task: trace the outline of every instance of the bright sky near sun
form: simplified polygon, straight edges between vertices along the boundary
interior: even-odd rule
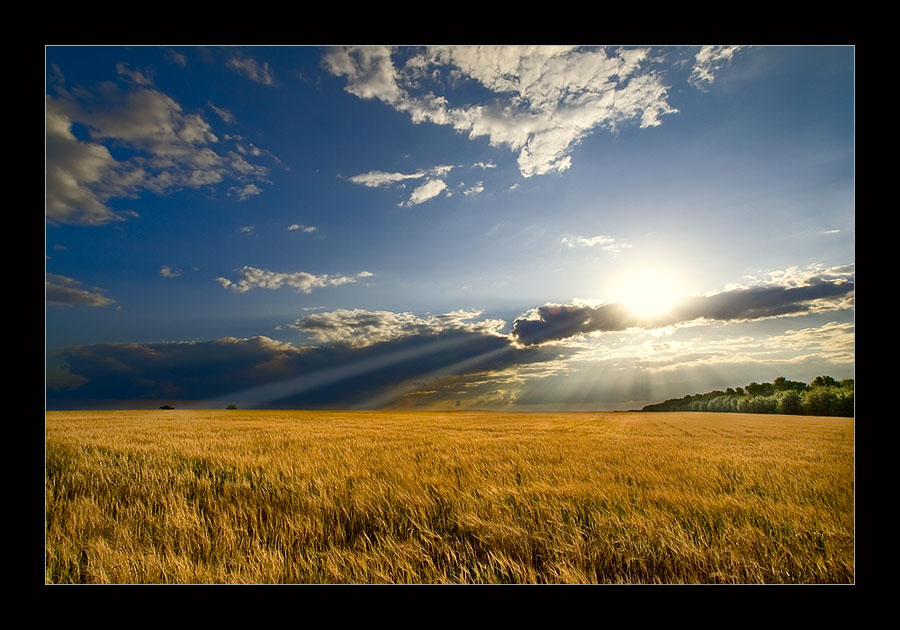
[[[710,46],[169,47],[46,47],[46,327],[48,408],[194,406],[373,408],[629,409],[683,395],[785,377],[808,382],[819,374],[851,379],[854,372],[854,47]]]

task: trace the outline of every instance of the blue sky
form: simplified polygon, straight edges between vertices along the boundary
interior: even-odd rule
[[[46,335],[48,408],[130,406],[243,406],[552,409],[628,409],[678,396],[783,377],[807,381],[822,373],[845,379],[854,374],[854,49],[850,47],[721,46],[533,47],[52,47],[46,47]]]

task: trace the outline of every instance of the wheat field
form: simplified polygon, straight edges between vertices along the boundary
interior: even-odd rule
[[[854,419],[740,414],[611,412],[600,413],[216,411],[134,411],[46,412],[46,583],[202,583],[611,584],[673,584],[854,583]]]

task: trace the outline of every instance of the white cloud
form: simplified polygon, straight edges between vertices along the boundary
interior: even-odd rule
[[[310,233],[314,232],[318,229],[313,226],[306,226],[299,224],[293,224],[287,227],[289,231],[296,231],[300,230],[306,233]]]
[[[453,165],[440,165],[424,170],[421,169],[413,173],[408,173],[376,171],[372,171],[350,177],[349,181],[369,187],[385,187],[411,179],[420,179],[427,176],[436,177],[444,177],[453,169]]]
[[[392,173],[380,171],[373,171],[366,173],[357,175],[349,178],[351,182],[363,185],[369,187],[385,187],[409,179],[416,179],[424,177],[425,173],[421,171],[409,174],[399,173]]]
[[[110,199],[133,198],[148,190],[158,194],[167,194],[180,188],[201,188],[215,185],[228,179],[237,179],[246,187],[248,182],[265,180],[269,169],[219,154],[212,147],[220,142],[208,122],[198,113],[185,112],[173,99],[151,86],[149,76],[119,63],[118,74],[129,86],[124,90],[112,82],[105,82],[92,91],[82,88],[71,93],[65,90],[61,72],[53,83],[58,96],[46,96],[46,217],[54,222],[96,225],[122,220],[131,213],[126,210],[115,211],[109,204]],[[134,155],[121,161],[113,157],[106,145],[128,148]],[[77,137],[72,131],[76,123],[88,130],[87,136]]]
[[[208,123],[198,114],[187,114],[177,102],[160,91],[143,87],[122,92],[115,84],[105,83],[99,87],[99,95],[104,98],[103,105],[91,109],[88,121],[92,128],[91,134],[94,139],[124,142],[158,157],[187,160],[193,164],[213,167],[221,158],[210,150],[204,150],[204,146],[218,142]]]
[[[324,65],[333,75],[347,77],[346,91],[363,99],[377,99],[409,115],[414,123],[427,122],[450,126],[472,138],[487,136],[492,146],[505,146],[518,153],[519,169],[524,177],[567,170],[571,165],[571,150],[598,126],[614,130],[620,125],[632,121],[644,128],[660,124],[660,116],[678,111],[667,104],[667,88],[651,66],[649,54],[646,49],[619,49],[608,55],[603,49],[583,49],[567,46],[438,46],[415,52],[399,70],[393,63],[394,49],[383,47],[355,47],[331,50],[324,56]],[[467,80],[478,82],[494,94],[495,99],[452,107],[446,97],[434,93],[445,85]]]
[[[243,156],[248,156],[255,157],[266,156],[277,163],[281,160],[274,154],[268,150],[258,147],[241,136],[234,134],[225,134],[224,137],[227,140],[231,140],[235,141],[235,151]],[[233,151],[231,152],[232,159],[238,158]],[[255,166],[254,169],[258,169],[261,167]],[[265,174],[268,172],[266,168],[266,173],[261,174]]]
[[[268,169],[262,166],[249,163],[244,157],[235,151],[231,151],[228,156],[230,161],[230,165],[233,170],[238,173],[245,176],[252,176],[256,179],[263,179],[268,173]]]
[[[101,307],[115,303],[116,301],[101,294],[99,288],[86,289],[82,287],[80,282],[71,278],[57,274],[45,273],[45,297],[47,306],[58,306],[69,307],[79,305],[94,307]]]
[[[139,85],[148,86],[152,84],[152,76],[149,72],[145,74],[144,72],[130,68],[129,64],[122,62],[116,64],[116,72],[129,82]]]
[[[245,76],[255,82],[263,85],[272,86],[276,85],[272,72],[267,61],[260,65],[255,59],[239,55],[229,59],[226,65],[233,70]]]
[[[235,120],[234,114],[229,110],[215,106],[212,102],[208,102],[208,106],[225,122],[228,124],[233,124]]]
[[[238,293],[245,293],[255,288],[277,290],[287,286],[295,289],[300,292],[308,294],[314,289],[357,282],[361,279],[374,276],[371,272],[364,271],[351,276],[331,276],[326,274],[318,275],[305,272],[282,273],[246,266],[241,269],[242,278],[235,282],[223,277],[215,278],[223,287]]]
[[[631,248],[631,244],[625,243],[617,242],[615,238],[607,235],[599,235],[591,237],[584,237],[580,236],[572,237],[564,237],[560,243],[570,248],[579,247],[594,247],[598,246],[603,250],[609,252],[614,256],[620,253],[623,249]]]
[[[688,80],[691,85],[701,89],[709,86],[714,82],[716,73],[725,65],[730,62],[736,53],[741,50],[744,46],[719,46],[707,45],[702,47],[695,57],[695,63],[691,74]]]
[[[443,180],[435,179],[430,179],[415,189],[408,200],[400,205],[408,207],[421,204],[435,197],[447,188],[446,184]]]
[[[172,268],[166,265],[160,269],[160,276],[168,278],[175,278],[181,276],[184,272],[180,269],[176,268]]]
[[[242,187],[235,187],[231,189],[231,193],[235,194],[240,201],[244,201],[263,192],[259,187],[252,183]]]
[[[349,181],[369,187],[386,187],[400,183],[401,188],[406,186],[402,183],[407,180],[429,178],[429,179],[414,189],[408,200],[398,205],[408,207],[420,204],[435,197],[448,188],[444,179],[454,167],[450,165],[439,165],[428,169],[421,169],[413,173],[408,173],[377,171],[372,171],[350,177]]]
[[[398,313],[387,311],[375,311],[338,309],[334,311],[307,315],[297,320],[292,327],[310,334],[320,343],[339,343],[355,347],[362,347],[410,336],[439,334],[445,331],[461,331],[497,335],[506,324],[503,320],[496,319],[480,321],[470,321],[481,315],[482,311],[471,311],[459,310],[440,315],[420,317],[408,312]]]
[[[772,369],[809,362],[853,365],[855,357],[855,333],[853,324],[830,322],[821,326],[788,331],[759,339],[750,335],[710,337],[696,335],[685,341],[647,339],[643,336],[632,336],[615,345],[605,344],[594,360],[615,361],[620,369],[630,365],[652,372],[669,372],[689,367],[730,366],[761,364]],[[589,350],[584,357],[591,356]]]
[[[254,231],[255,230],[255,226],[251,225],[246,225],[248,226],[243,226],[239,228],[238,229],[239,232],[244,233],[250,233]]]
[[[374,46],[370,47],[355,47],[331,50],[322,58],[326,69],[334,75],[347,77],[347,91],[363,99],[376,98],[388,103],[397,103],[405,99],[405,93],[397,83],[398,74],[391,60],[391,49],[383,46]]]
[[[799,357],[806,359],[812,357],[837,362],[847,362],[852,364],[855,358],[855,326],[850,323],[840,323],[832,321],[820,327],[786,331],[784,334],[767,339],[767,344],[775,351],[782,351],[788,349],[804,353]]]
[[[166,58],[173,63],[182,67],[187,67],[187,59],[185,55],[169,48],[166,52]]]
[[[483,181],[479,181],[474,185],[464,190],[463,194],[467,195],[471,195],[478,194],[484,191]]]
[[[64,104],[48,97],[46,112],[46,215],[53,220],[95,225],[123,219],[106,205],[107,200],[118,193],[121,197],[129,193],[130,187],[126,184],[133,178],[123,166],[113,158],[108,149],[101,144],[79,141],[71,131],[72,120]],[[110,182],[122,182],[118,186]]]
[[[764,273],[760,276],[745,275],[747,282],[743,284],[732,283],[726,286],[726,290],[730,290],[763,286],[776,286],[792,288],[807,287],[820,282],[826,282],[838,285],[855,281],[855,264],[851,264],[826,268],[817,263],[802,267],[794,266],[781,270],[777,270]]]

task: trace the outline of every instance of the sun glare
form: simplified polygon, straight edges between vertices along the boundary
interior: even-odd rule
[[[640,317],[651,317],[661,315],[670,310],[683,295],[681,285],[673,275],[657,269],[645,269],[626,276],[619,284],[616,289],[615,301],[620,302],[633,312]]]

